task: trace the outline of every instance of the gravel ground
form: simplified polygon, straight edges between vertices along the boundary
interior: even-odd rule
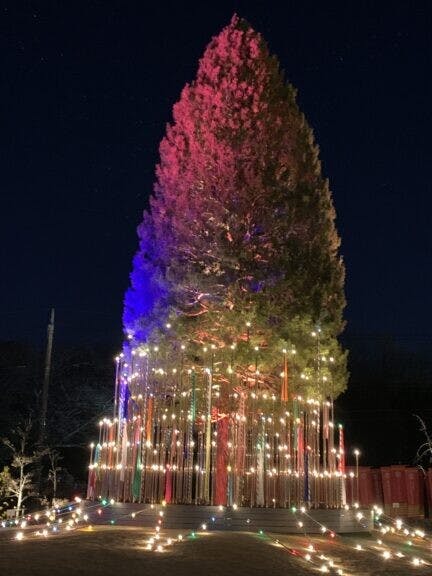
[[[15,531],[6,530],[0,533],[0,575],[29,576],[45,576],[49,575],[74,576],[82,575],[107,576],[115,575],[142,576],[190,576],[210,574],[214,576],[246,575],[297,576],[318,575],[324,565],[330,575],[337,575],[340,569],[345,576],[406,576],[412,574],[423,576],[432,576],[432,555],[430,543],[408,546],[402,538],[385,536],[385,546],[377,543],[379,535],[354,537],[346,536],[335,539],[286,535],[260,535],[256,533],[210,532],[198,533],[195,538],[188,538],[167,548],[163,553],[146,550],[147,540],[151,534],[148,530],[137,528],[101,527],[90,530],[82,529],[66,535],[35,540],[28,536],[22,542],[12,541]],[[412,557],[422,558],[426,563],[421,566],[412,566]],[[383,550],[389,550],[393,557],[387,560],[382,557]],[[161,540],[178,535],[165,531]],[[397,551],[404,553],[403,559],[395,556]],[[308,552],[309,545],[314,545],[315,551]],[[304,558],[309,552],[311,556],[310,562]],[[355,550],[358,544],[362,545],[362,550]]]

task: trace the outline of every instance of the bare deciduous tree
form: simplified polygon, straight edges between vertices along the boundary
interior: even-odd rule
[[[420,431],[424,434],[426,441],[418,448],[414,462],[418,466],[424,471],[424,463],[428,468],[432,463],[432,439],[430,435],[425,422],[419,415],[414,415],[420,423]]]
[[[57,450],[53,449],[48,449],[47,454],[49,461],[48,479],[52,486],[52,498],[53,502],[56,498],[58,478],[58,474],[63,468],[58,464],[63,458]]]
[[[34,472],[33,469],[42,456],[42,452],[30,452],[29,446],[32,427],[32,421],[29,417],[24,423],[16,428],[15,433],[15,441],[8,438],[3,438],[3,444],[10,449],[12,456],[10,467],[12,471],[5,474],[5,489],[6,493],[16,498],[16,517],[20,517],[24,501],[33,493],[34,487],[32,481]]]

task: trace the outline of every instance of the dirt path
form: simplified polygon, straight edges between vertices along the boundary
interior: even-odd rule
[[[426,576],[432,575],[432,555],[428,546],[407,546],[401,538],[387,539],[387,545],[378,545],[376,536],[324,538],[250,533],[210,532],[197,534],[196,538],[187,538],[182,542],[169,547],[162,553],[147,551],[146,547],[150,532],[143,529],[99,527],[90,532],[83,530],[66,535],[37,540],[25,539],[20,542],[11,540],[15,532],[3,531],[0,536],[0,574],[19,576],[46,576],[51,575],[72,576],[84,575],[105,576],[175,576],[223,576],[237,575],[242,576],[304,576],[323,573],[338,575],[341,571],[346,576],[407,576],[411,574]],[[428,564],[416,566],[412,564],[413,557],[423,558]],[[382,556],[383,550],[389,550],[392,556],[387,560]],[[162,536],[162,540],[178,535],[166,532]],[[404,557],[396,557],[397,552],[403,553]],[[315,550],[307,550],[311,545]],[[355,549],[360,544],[361,550]]]

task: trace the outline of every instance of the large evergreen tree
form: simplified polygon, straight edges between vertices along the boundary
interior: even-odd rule
[[[139,342],[186,340],[200,346],[209,344],[222,351],[236,342],[239,371],[245,376],[251,370],[250,357],[251,345],[260,349],[260,361],[276,380],[280,370],[280,351],[283,347],[297,350],[296,364],[298,371],[314,392],[336,396],[346,385],[346,361],[337,339],[343,327],[344,290],[344,266],[338,251],[340,242],[335,227],[335,213],[327,180],[323,176],[313,133],[297,105],[295,88],[285,82],[276,57],[271,56],[263,38],[244,21],[234,16],[230,24],[210,42],[199,64],[196,80],[185,87],[173,111],[173,119],[161,144],[155,191],[139,231],[140,244],[125,301],[124,324],[129,337]],[[319,349],[336,361],[326,384],[316,382],[316,346],[311,344],[311,332],[319,341]],[[172,326],[168,335],[163,333],[167,323]]]

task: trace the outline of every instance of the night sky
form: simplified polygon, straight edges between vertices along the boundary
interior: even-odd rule
[[[347,332],[353,334],[388,334],[414,340],[432,337],[430,299],[432,291],[432,187],[431,183],[432,83],[431,2],[366,2],[156,2],[62,1],[20,2],[1,2],[1,124],[0,135],[1,183],[0,338],[43,343],[50,305],[57,309],[56,338],[67,343],[104,343],[120,347],[122,300],[137,243],[135,230],[151,191],[159,143],[183,85],[195,77],[197,62],[210,38],[229,22],[234,10],[263,34],[289,79],[299,91],[299,102],[315,132],[321,151],[324,173],[330,178],[347,269]]]

